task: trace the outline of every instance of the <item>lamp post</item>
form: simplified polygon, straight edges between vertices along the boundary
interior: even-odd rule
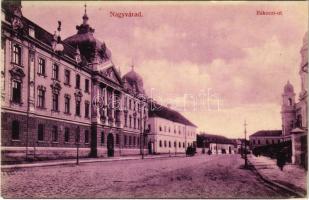
[[[245,168],[249,167],[248,166],[247,155],[247,145],[246,138],[247,132],[246,128],[247,124],[245,119],[244,124],[244,129],[245,139],[244,144],[245,142],[245,147],[244,152],[245,150],[244,154],[245,152]]]
[[[77,141],[76,145],[77,149],[76,161],[76,165],[79,165],[79,144]]]

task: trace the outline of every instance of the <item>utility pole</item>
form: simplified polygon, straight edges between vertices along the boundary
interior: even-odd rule
[[[244,140],[245,144],[245,151],[244,149],[245,153],[244,151],[245,155],[245,168],[249,167],[248,166],[247,155],[247,144],[246,140],[247,132],[246,128],[247,126],[246,119],[244,122],[244,127],[245,141]]]

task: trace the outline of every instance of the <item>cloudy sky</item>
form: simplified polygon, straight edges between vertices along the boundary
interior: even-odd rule
[[[188,2],[159,3],[155,2],[87,2],[87,13],[89,17],[89,23],[95,30],[95,36],[104,42],[112,52],[112,58],[115,64],[121,71],[122,75],[130,70],[130,66],[134,62],[135,70],[144,78],[144,84],[147,94],[163,104],[168,104],[180,111],[199,127],[200,131],[234,137],[243,137],[243,123],[246,118],[248,125],[247,130],[250,135],[258,130],[281,129],[281,118],[280,114],[281,96],[284,85],[289,79],[298,94],[300,87],[300,80],[298,74],[300,59],[299,51],[302,45],[303,38],[308,28],[308,2],[269,2],[265,3],[253,2]],[[76,33],[75,26],[81,24],[84,11],[83,2],[23,2],[23,15],[53,33],[56,29],[58,20],[62,20],[62,39]],[[110,12],[131,12],[142,12],[142,17],[122,18],[112,17]],[[257,11],[281,11],[283,15],[266,16],[256,15]]]

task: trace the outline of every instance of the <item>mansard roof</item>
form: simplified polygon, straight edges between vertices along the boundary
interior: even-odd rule
[[[35,36],[34,38],[28,37],[28,39],[30,39],[34,41],[39,43],[43,47],[47,48],[52,51],[52,40],[54,39],[54,35],[49,32],[27,18],[23,16],[21,16],[21,20],[23,24],[22,31],[23,32],[22,36],[26,38],[29,33],[30,28],[34,29]],[[76,49],[68,44],[62,41],[61,40],[61,44],[64,46],[63,55],[75,60],[75,57]],[[10,22],[14,16],[13,10],[9,6],[4,3],[2,3],[5,14],[6,20]],[[7,25],[9,24],[4,24]]]
[[[189,126],[198,127],[195,125],[178,112],[172,109],[161,105],[152,101],[152,102],[149,103],[150,108],[149,109],[149,117],[158,117],[162,118],[175,122],[183,124]]]
[[[258,131],[251,135],[250,136],[250,137],[254,136],[252,137],[271,137],[278,136],[282,136],[282,130],[260,130],[262,131]]]

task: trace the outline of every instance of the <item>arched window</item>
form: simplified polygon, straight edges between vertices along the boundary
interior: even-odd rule
[[[174,147],[176,147],[176,143],[177,144],[175,140],[174,142]]]
[[[160,139],[159,143],[159,147],[162,147],[162,141]]]
[[[80,129],[78,126],[76,129],[75,142],[78,143],[80,142]]]
[[[15,120],[12,122],[12,130],[11,128],[12,132],[12,139],[15,140],[19,140],[20,136],[20,126],[19,121]]]
[[[181,148],[181,142],[179,142],[179,148]]]
[[[292,99],[290,98],[289,97],[288,102],[289,106],[292,106]]]
[[[168,146],[166,145],[166,141],[164,141],[164,147]]]
[[[38,141],[43,141],[44,139],[44,125],[42,124],[38,124]]]
[[[171,147],[171,141],[169,141],[169,147]]]
[[[80,89],[80,76],[78,73],[76,76],[76,88],[79,89]]]
[[[297,115],[297,124],[296,122],[297,127],[301,128],[302,126],[302,115],[298,114],[300,115]]]
[[[89,131],[87,130],[85,130],[85,136],[84,134],[85,140],[84,142],[87,144],[89,143]]]
[[[101,144],[104,144],[105,138],[104,132],[102,130],[101,135]]]
[[[65,131],[64,138],[65,142],[69,142],[70,136],[70,129],[67,127],[66,126]]]

